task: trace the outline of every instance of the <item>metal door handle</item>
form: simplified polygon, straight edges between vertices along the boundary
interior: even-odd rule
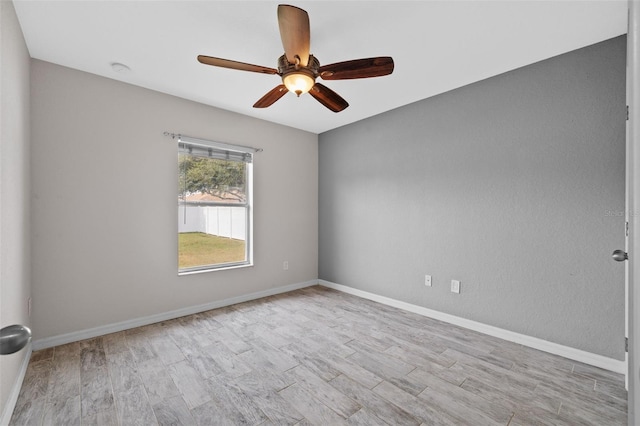
[[[31,339],[31,331],[28,327],[21,325],[13,325],[2,328],[0,331],[0,355],[7,355],[12,354],[24,348]]]
[[[618,249],[613,252],[612,257],[615,261],[621,262],[627,260],[628,260],[628,255],[625,251]]]

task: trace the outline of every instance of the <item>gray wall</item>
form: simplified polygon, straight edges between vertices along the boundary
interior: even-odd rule
[[[33,294],[34,338],[40,339],[216,301],[317,279],[317,175],[317,135],[232,113],[53,64],[34,60],[32,64],[32,168]],[[254,267],[182,276],[177,276],[177,143],[163,136],[164,131],[177,132],[197,137],[263,148],[264,152],[256,154],[254,165]],[[284,260],[289,261],[289,270],[283,271]]]
[[[529,66],[319,135],[319,278],[616,359],[624,359],[624,267],[610,259],[612,250],[624,247],[625,155],[625,37],[620,37]],[[462,280],[460,295],[450,293],[450,279]],[[424,274],[433,275],[433,288],[424,287]]]
[[[1,95],[0,116],[0,327],[16,324],[30,325],[27,307],[27,301],[31,294],[30,261],[30,203],[29,192],[30,188],[29,167],[30,138],[29,85],[30,59],[12,2],[8,1],[0,1],[0,91]],[[26,348],[19,352],[11,355],[0,356],[0,413],[4,413],[10,392],[17,380],[21,364],[26,354]]]

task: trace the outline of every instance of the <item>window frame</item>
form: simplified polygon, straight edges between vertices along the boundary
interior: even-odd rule
[[[229,262],[196,266],[184,268],[180,268],[179,259],[180,248],[179,241],[180,217],[178,213],[178,245],[177,249],[178,259],[178,276],[249,267],[253,267],[253,169],[254,153],[262,151],[254,148],[234,145],[218,142],[186,137],[178,135],[178,160],[182,154],[197,156],[185,151],[188,146],[204,148],[209,151],[209,158],[218,160],[244,162],[245,166],[245,193],[246,201],[242,203],[229,203],[212,201],[202,202],[197,204],[204,206],[229,207],[243,207],[245,211],[245,260],[237,262]],[[178,199],[178,208],[188,205],[185,196],[182,200]],[[222,152],[229,154],[232,158],[219,158]],[[178,169],[178,186],[180,186],[180,177],[182,170]],[[184,188],[178,188],[180,193],[185,194]],[[245,157],[243,161],[237,159],[239,155]],[[211,156],[212,149],[218,156]],[[207,157],[200,155],[199,157]]]

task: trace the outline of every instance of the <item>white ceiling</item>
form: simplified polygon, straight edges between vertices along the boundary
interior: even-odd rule
[[[195,61],[198,54],[218,57],[276,68],[277,58],[283,54],[276,15],[277,1],[114,1],[13,0],[29,51],[32,57],[240,113],[316,133],[320,133],[520,67],[626,33],[627,0],[589,1],[560,0],[550,1],[298,1],[290,3],[307,10],[311,24],[311,51],[323,64],[375,56],[393,56],[396,70],[389,76],[368,79],[322,82],[344,97],[351,104],[344,112],[332,113],[307,94],[297,98],[290,92],[268,109],[252,109],[255,100],[280,83],[280,77],[206,66]],[[116,73],[110,65],[119,61],[131,67],[130,73]]]

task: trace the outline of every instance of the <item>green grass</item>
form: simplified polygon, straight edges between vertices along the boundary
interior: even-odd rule
[[[245,241],[210,235],[209,234],[194,232],[196,233],[179,233],[179,269],[233,262],[240,262],[245,260]]]

